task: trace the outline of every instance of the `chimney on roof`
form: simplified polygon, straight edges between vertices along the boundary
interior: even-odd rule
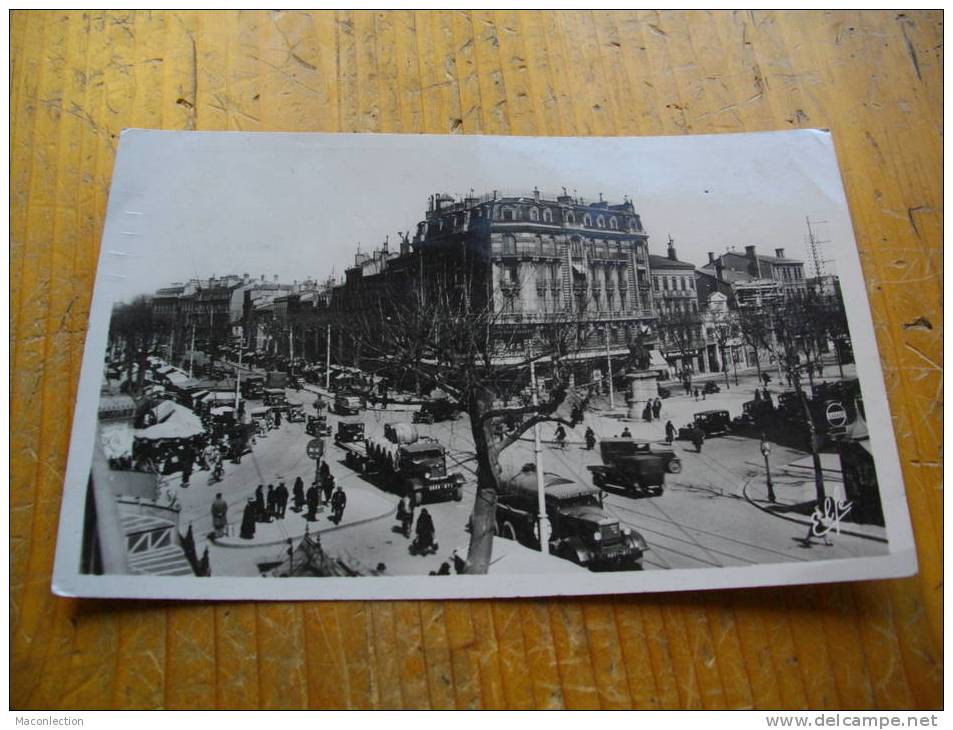
[[[538,188],[539,187],[534,186],[534,190],[533,191],[534,195],[534,199],[539,202],[540,196],[540,192]]]
[[[244,273],[243,276],[243,284],[248,285],[249,281],[250,278],[248,273]]]
[[[674,240],[669,233],[668,242],[667,255],[668,259],[673,260],[673,261],[677,260],[676,251],[674,245]]]
[[[784,253],[784,248],[777,248],[775,249],[776,257],[780,259],[781,259],[785,258]]]
[[[747,245],[745,247],[746,257],[750,259],[756,259],[756,245]]]
[[[383,243],[382,250],[384,254],[388,254],[389,239],[389,235],[385,235],[385,239]]]
[[[721,260],[715,260],[714,263],[716,278],[719,281],[723,281],[723,265]]]
[[[708,263],[711,264],[715,263],[715,256],[714,252],[708,252]]]

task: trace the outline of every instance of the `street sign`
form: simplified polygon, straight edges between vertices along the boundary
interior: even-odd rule
[[[320,459],[324,453],[324,440],[319,438],[313,438],[307,445],[306,450],[308,457],[314,460]]]
[[[835,427],[840,427],[845,425],[847,421],[847,413],[843,406],[840,402],[835,401],[828,404],[826,408],[826,418],[830,426]]]

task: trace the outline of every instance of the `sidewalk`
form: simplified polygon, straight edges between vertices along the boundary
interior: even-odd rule
[[[320,505],[315,522],[308,522],[305,518],[307,506],[299,513],[292,511],[290,502],[284,518],[267,523],[256,523],[255,538],[245,540],[240,537],[241,512],[236,510],[236,518],[229,526],[229,534],[221,538],[210,538],[210,542],[222,548],[245,548],[284,544],[290,539],[300,538],[306,531],[312,534],[321,534],[362,524],[393,515],[397,500],[370,488],[353,487],[345,490],[347,503],[341,523],[336,525],[330,518],[331,510],[329,505]]]
[[[774,482],[775,502],[769,501],[765,476],[761,474],[747,481],[743,488],[743,495],[750,504],[768,515],[800,524],[808,529],[813,523],[813,516],[817,503],[816,485],[813,479]],[[882,526],[856,523],[851,522],[849,512],[840,523],[840,528],[832,530],[832,534],[843,534],[887,543],[886,529]],[[842,482],[831,478],[825,473],[825,495],[833,500],[835,504],[843,503],[845,499]]]

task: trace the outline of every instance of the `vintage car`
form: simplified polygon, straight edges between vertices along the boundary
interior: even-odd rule
[[[250,410],[249,414],[250,423],[254,425],[256,432],[260,435],[265,435],[268,430],[268,426],[269,422],[273,422],[273,415],[270,407],[258,407]]]
[[[265,377],[256,375],[249,375],[244,378],[241,383],[241,394],[247,399],[261,399],[264,395],[264,389]]]
[[[305,422],[305,412],[303,406],[299,404],[289,404],[286,413],[287,420],[290,422]]]
[[[742,408],[742,413],[731,421],[733,429],[747,429],[754,428],[766,418],[770,417],[774,412],[774,408],[770,401],[762,399],[757,400],[750,400],[743,403]]]
[[[359,414],[364,405],[362,398],[359,394],[352,392],[343,392],[335,395],[334,406],[334,412],[340,415],[355,415]]]
[[[263,404],[270,407],[275,408],[275,407],[285,409],[289,404],[284,389],[278,388],[265,388],[263,396]]]
[[[711,410],[694,413],[693,423],[679,428],[678,439],[691,441],[695,427],[701,429],[706,438],[726,434],[731,431],[731,419],[728,410]]]
[[[308,416],[305,428],[307,434],[315,437],[324,436],[329,436],[333,433],[325,415],[322,414],[317,416]]]
[[[613,570],[642,570],[643,555],[649,548],[641,534],[627,526],[621,525],[618,519],[604,511],[601,489],[580,484],[546,471],[543,476],[546,509],[551,529],[549,552],[594,571]],[[535,464],[527,463],[520,472],[503,484],[496,508],[496,532],[503,538],[515,540],[532,549],[539,549],[538,524],[539,507]]]
[[[447,399],[441,399],[426,402],[422,404],[420,410],[414,412],[412,419],[414,423],[422,423],[431,424],[438,422],[449,420],[455,420],[459,414],[459,408],[457,404]]]
[[[337,431],[335,435],[335,441],[339,443],[348,443],[360,441],[364,440],[364,423],[359,421],[354,422],[338,421],[337,427]]]
[[[660,495],[663,491],[666,471],[677,473],[681,471],[681,463],[673,451],[661,454],[659,445],[646,441],[638,441],[628,438],[615,438],[600,440],[600,454],[604,464],[588,466],[592,474],[594,485],[601,488],[611,484],[642,494]]]
[[[712,381],[708,381],[703,385],[702,393],[706,394],[713,394],[720,393],[720,387],[716,383]]]

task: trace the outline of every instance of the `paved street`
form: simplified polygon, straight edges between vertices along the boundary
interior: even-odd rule
[[[774,444],[771,460],[778,505],[767,502],[763,461],[757,439],[728,435],[708,439],[699,455],[689,443],[676,441],[675,448],[684,465],[681,474],[668,474],[663,495],[643,498],[610,486],[606,493],[606,510],[643,535],[650,546],[645,563],[646,569],[694,568],[839,558],[886,553],[883,530],[876,528],[847,529],[831,536],[831,545],[805,543],[814,488],[812,471],[805,453]],[[465,554],[469,536],[465,530],[475,491],[475,457],[466,416],[455,421],[417,426],[422,435],[432,436],[448,447],[448,471],[465,475],[464,500],[425,505],[434,519],[439,552],[429,557],[413,557],[407,549],[409,541],[396,531],[396,496],[367,481],[344,464],[344,452],[328,439],[329,468],[350,499],[343,524],[333,526],[324,510],[306,529],[320,532],[326,550],[373,568],[383,563],[390,574],[426,574],[437,569],[455,547]],[[304,423],[285,423],[260,441],[240,465],[226,464],[226,477],[220,485],[208,485],[208,472],[196,472],[189,489],[177,489],[185,524],[191,521],[202,550],[211,527],[209,507],[216,491],[222,491],[230,506],[229,517],[236,533],[243,506],[258,484],[285,482],[289,488],[298,474],[309,484],[315,465],[306,455]],[[544,469],[590,485],[589,465],[600,463],[598,449],[588,452],[582,444],[585,427],[591,425],[599,438],[617,436],[627,426],[636,439],[662,440],[667,419],[681,427],[699,410],[727,409],[733,417],[753,395],[755,375],[745,374],[728,388],[703,400],[676,394],[664,401],[660,420],[651,423],[625,418],[625,408],[610,409],[606,398],[599,398],[586,414],[585,423],[570,431],[568,447],[559,450],[552,442],[554,426],[543,425]],[[209,545],[213,574],[257,575],[259,563],[272,563],[282,557],[287,539],[303,535],[306,521],[289,510],[285,520],[260,525],[251,547],[235,537]],[[506,539],[495,541],[493,571],[507,572],[579,570],[576,566],[528,550]],[[398,406],[387,410],[371,409],[361,413],[367,436],[383,435],[384,423],[410,420],[409,413]],[[503,454],[504,475],[509,475],[534,458],[531,432]],[[841,487],[836,455],[824,455],[826,491],[837,498]],[[287,390],[289,402],[304,404],[308,413],[313,413],[314,387],[300,391]],[[330,415],[333,428],[338,417]]]

